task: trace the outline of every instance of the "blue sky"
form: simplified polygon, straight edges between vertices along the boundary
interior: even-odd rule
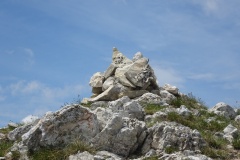
[[[71,102],[78,98],[89,97],[91,93],[91,89],[88,84],[90,78],[96,71],[104,72],[111,63],[112,47],[116,47],[129,58],[133,57],[136,52],[141,51],[145,57],[148,57],[161,86],[167,83],[177,86],[184,94],[192,92],[195,96],[200,98],[210,107],[222,101],[236,107],[240,106],[240,93],[240,14],[240,0],[234,0],[132,0],[51,0],[47,1],[33,0],[0,0],[0,7],[0,127],[5,126],[9,121],[19,122],[28,115],[42,116],[46,111],[57,111],[63,104]]]

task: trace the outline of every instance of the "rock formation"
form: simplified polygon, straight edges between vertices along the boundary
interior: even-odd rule
[[[104,100],[106,101],[115,100],[123,96],[127,96],[131,98],[135,98],[140,96],[148,92],[152,92],[159,89],[157,82],[156,77],[153,70],[149,64],[149,60],[143,56],[140,52],[136,53],[132,60],[129,59],[124,55],[116,48],[113,48],[112,62],[108,68],[104,73],[98,72],[94,74],[91,78],[89,83],[92,88],[93,97],[88,100],[92,102]]]
[[[4,149],[4,155],[0,155],[0,159],[12,160],[17,159],[24,160],[33,159],[33,155],[48,149],[55,150],[64,152],[58,157],[49,159],[92,160],[124,160],[128,159],[137,160],[155,159],[168,160],[188,159],[195,160],[228,159],[235,159],[240,158],[240,154],[236,151],[240,148],[240,122],[239,111],[235,111],[232,107],[222,102],[217,104],[211,109],[206,108],[192,96],[188,96],[180,93],[178,88],[169,84],[159,87],[156,82],[157,81],[153,71],[149,64],[149,60],[139,52],[134,55],[133,60],[130,60],[115,48],[113,48],[112,62],[108,68],[104,73],[98,72],[93,75],[90,80],[93,94],[91,98],[83,99],[82,104],[70,104],[63,107],[59,110],[55,112],[48,112],[41,118],[34,117],[29,121],[24,121],[23,125],[19,125],[11,122],[8,127],[0,129],[0,149]],[[68,147],[76,143],[78,148],[71,148],[72,150],[77,149],[69,154],[64,155]],[[11,148],[3,148],[5,143],[11,143]],[[95,153],[88,149],[89,147],[95,149]],[[38,159],[48,159],[50,158],[42,157]]]

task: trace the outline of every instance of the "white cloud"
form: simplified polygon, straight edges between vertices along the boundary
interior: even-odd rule
[[[72,93],[76,93],[80,91],[82,88],[82,86],[80,84],[64,86],[65,87],[49,87],[46,85],[40,82],[36,81],[32,81],[28,82],[23,80],[16,83],[10,85],[10,91],[12,94],[13,95],[38,95],[38,97],[43,97],[47,99],[51,99],[56,98],[65,97]]]
[[[206,81],[210,80],[214,80],[212,79],[216,78],[214,74],[210,73],[201,73],[203,74],[199,73],[201,74],[192,74],[189,76],[188,77],[189,79],[200,80],[208,80]]]
[[[39,118],[39,117],[31,115],[28,115],[28,116],[22,119],[22,121],[25,125],[26,124],[33,122]]]
[[[179,71],[177,71],[172,68],[168,67],[168,68],[157,65],[153,65],[152,67],[155,73],[155,74],[157,77],[159,85],[161,86],[167,83],[168,84],[174,85],[178,87],[183,87],[184,79],[178,72]]]

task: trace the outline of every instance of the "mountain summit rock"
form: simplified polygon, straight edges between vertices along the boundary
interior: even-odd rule
[[[31,116],[24,118],[23,124],[9,123],[8,127],[0,128],[0,160],[50,160],[54,159],[67,160],[176,160],[200,160],[223,159],[240,159],[240,111],[234,109],[230,106],[222,102],[216,104],[213,108],[208,109],[201,100],[197,99],[191,94],[182,94],[177,87],[166,83],[162,88],[157,83],[157,79],[152,68],[149,64],[148,58],[145,58],[142,53],[137,52],[131,60],[122,54],[117,48],[113,48],[112,62],[104,73],[98,72],[91,77],[90,84],[93,93],[92,97],[77,101],[66,105],[54,112],[48,112],[41,118]]]

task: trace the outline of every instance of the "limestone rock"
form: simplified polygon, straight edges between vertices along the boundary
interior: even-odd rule
[[[74,155],[69,156],[69,160],[94,160],[94,156],[88,152],[87,151],[83,151],[85,152],[78,153]]]
[[[240,122],[240,115],[239,115],[235,117],[235,120],[236,122]]]
[[[141,52],[137,52],[134,56],[133,58],[133,62],[134,62],[142,58],[143,58],[143,56]]]
[[[223,130],[224,134],[223,138],[227,139],[230,143],[231,142],[233,141],[233,138],[237,137],[239,133],[238,129],[232,125],[230,124]]]
[[[36,123],[28,123],[22,126],[20,126],[16,128],[12,131],[9,132],[8,137],[9,139],[13,141],[21,139],[21,136],[29,131]]]
[[[188,116],[192,113],[185,105],[181,105],[180,108],[177,108],[177,113],[184,116]]]
[[[169,84],[165,84],[163,87],[165,90],[174,95],[178,95],[179,90],[176,86],[172,86]]]
[[[114,77],[111,77],[107,78],[103,84],[102,89],[102,91],[104,91],[108,89],[110,87],[115,85],[116,83],[116,79]]]
[[[29,131],[22,136],[22,143],[26,146],[31,150],[36,150],[40,147],[49,147],[47,146],[55,147],[59,147],[64,146],[79,138],[83,141],[88,141],[99,133],[99,126],[98,121],[96,115],[91,112],[88,108],[83,107],[79,105],[69,105],[54,113],[49,112],[39,121],[37,125],[33,126]]]
[[[177,98],[172,94],[165,90],[161,90],[160,92],[160,96],[164,102],[165,101],[167,103],[169,103],[173,100]]]
[[[154,149],[159,151],[163,151],[167,147],[172,147],[176,148],[176,150],[180,151],[187,150],[194,151],[198,151],[207,144],[205,142],[203,139],[200,134],[197,130],[193,130],[188,127],[178,124],[174,122],[162,122],[156,124],[152,127],[148,129],[148,133],[149,133],[148,137],[146,139],[142,148],[142,154],[147,153],[150,149]]]
[[[101,150],[105,150],[116,154],[125,157],[134,152],[143,142],[146,136],[146,127],[144,122],[133,119],[128,118],[119,116],[119,114],[114,114],[105,127],[93,140],[93,145]]]
[[[140,59],[139,59],[133,63],[125,74],[126,78],[133,84],[136,86],[140,87],[144,89],[145,89],[152,83],[156,84],[156,79],[153,71],[149,65],[148,66],[148,61],[150,61],[146,58],[142,58]]]
[[[105,79],[106,79],[114,75],[115,71],[117,67],[115,64],[111,63],[109,67],[104,73],[104,75]]]
[[[157,104],[161,105],[164,104],[164,103],[161,97],[155,94],[151,93],[146,93],[144,94],[140,97],[135,100],[141,103]]]
[[[70,155],[69,158],[69,160],[123,160],[125,159],[115,154],[105,151],[98,151],[95,155],[93,154],[88,153],[90,152],[85,151],[84,152],[80,152],[74,155]]]
[[[146,93],[148,93],[148,91],[146,90],[128,90],[123,92],[122,91],[119,95],[119,99],[120,98],[124,96],[127,96],[132,99],[139,97]]]
[[[99,72],[98,72],[94,74],[91,78],[89,83],[91,87],[102,87],[104,79],[104,76]]]
[[[178,152],[170,154],[165,154],[158,159],[165,160],[212,160],[211,158],[201,154],[197,154],[191,151],[185,150],[187,151],[182,152]]]
[[[234,119],[236,117],[236,113],[234,109],[230,106],[223,102],[218,102],[220,103],[217,103],[214,107],[209,110],[209,111],[221,116],[223,116],[230,119]]]
[[[125,56],[120,52],[119,52],[117,48],[114,47],[113,49],[112,62],[115,66],[120,67],[120,68],[133,63],[132,62],[132,61]]]

